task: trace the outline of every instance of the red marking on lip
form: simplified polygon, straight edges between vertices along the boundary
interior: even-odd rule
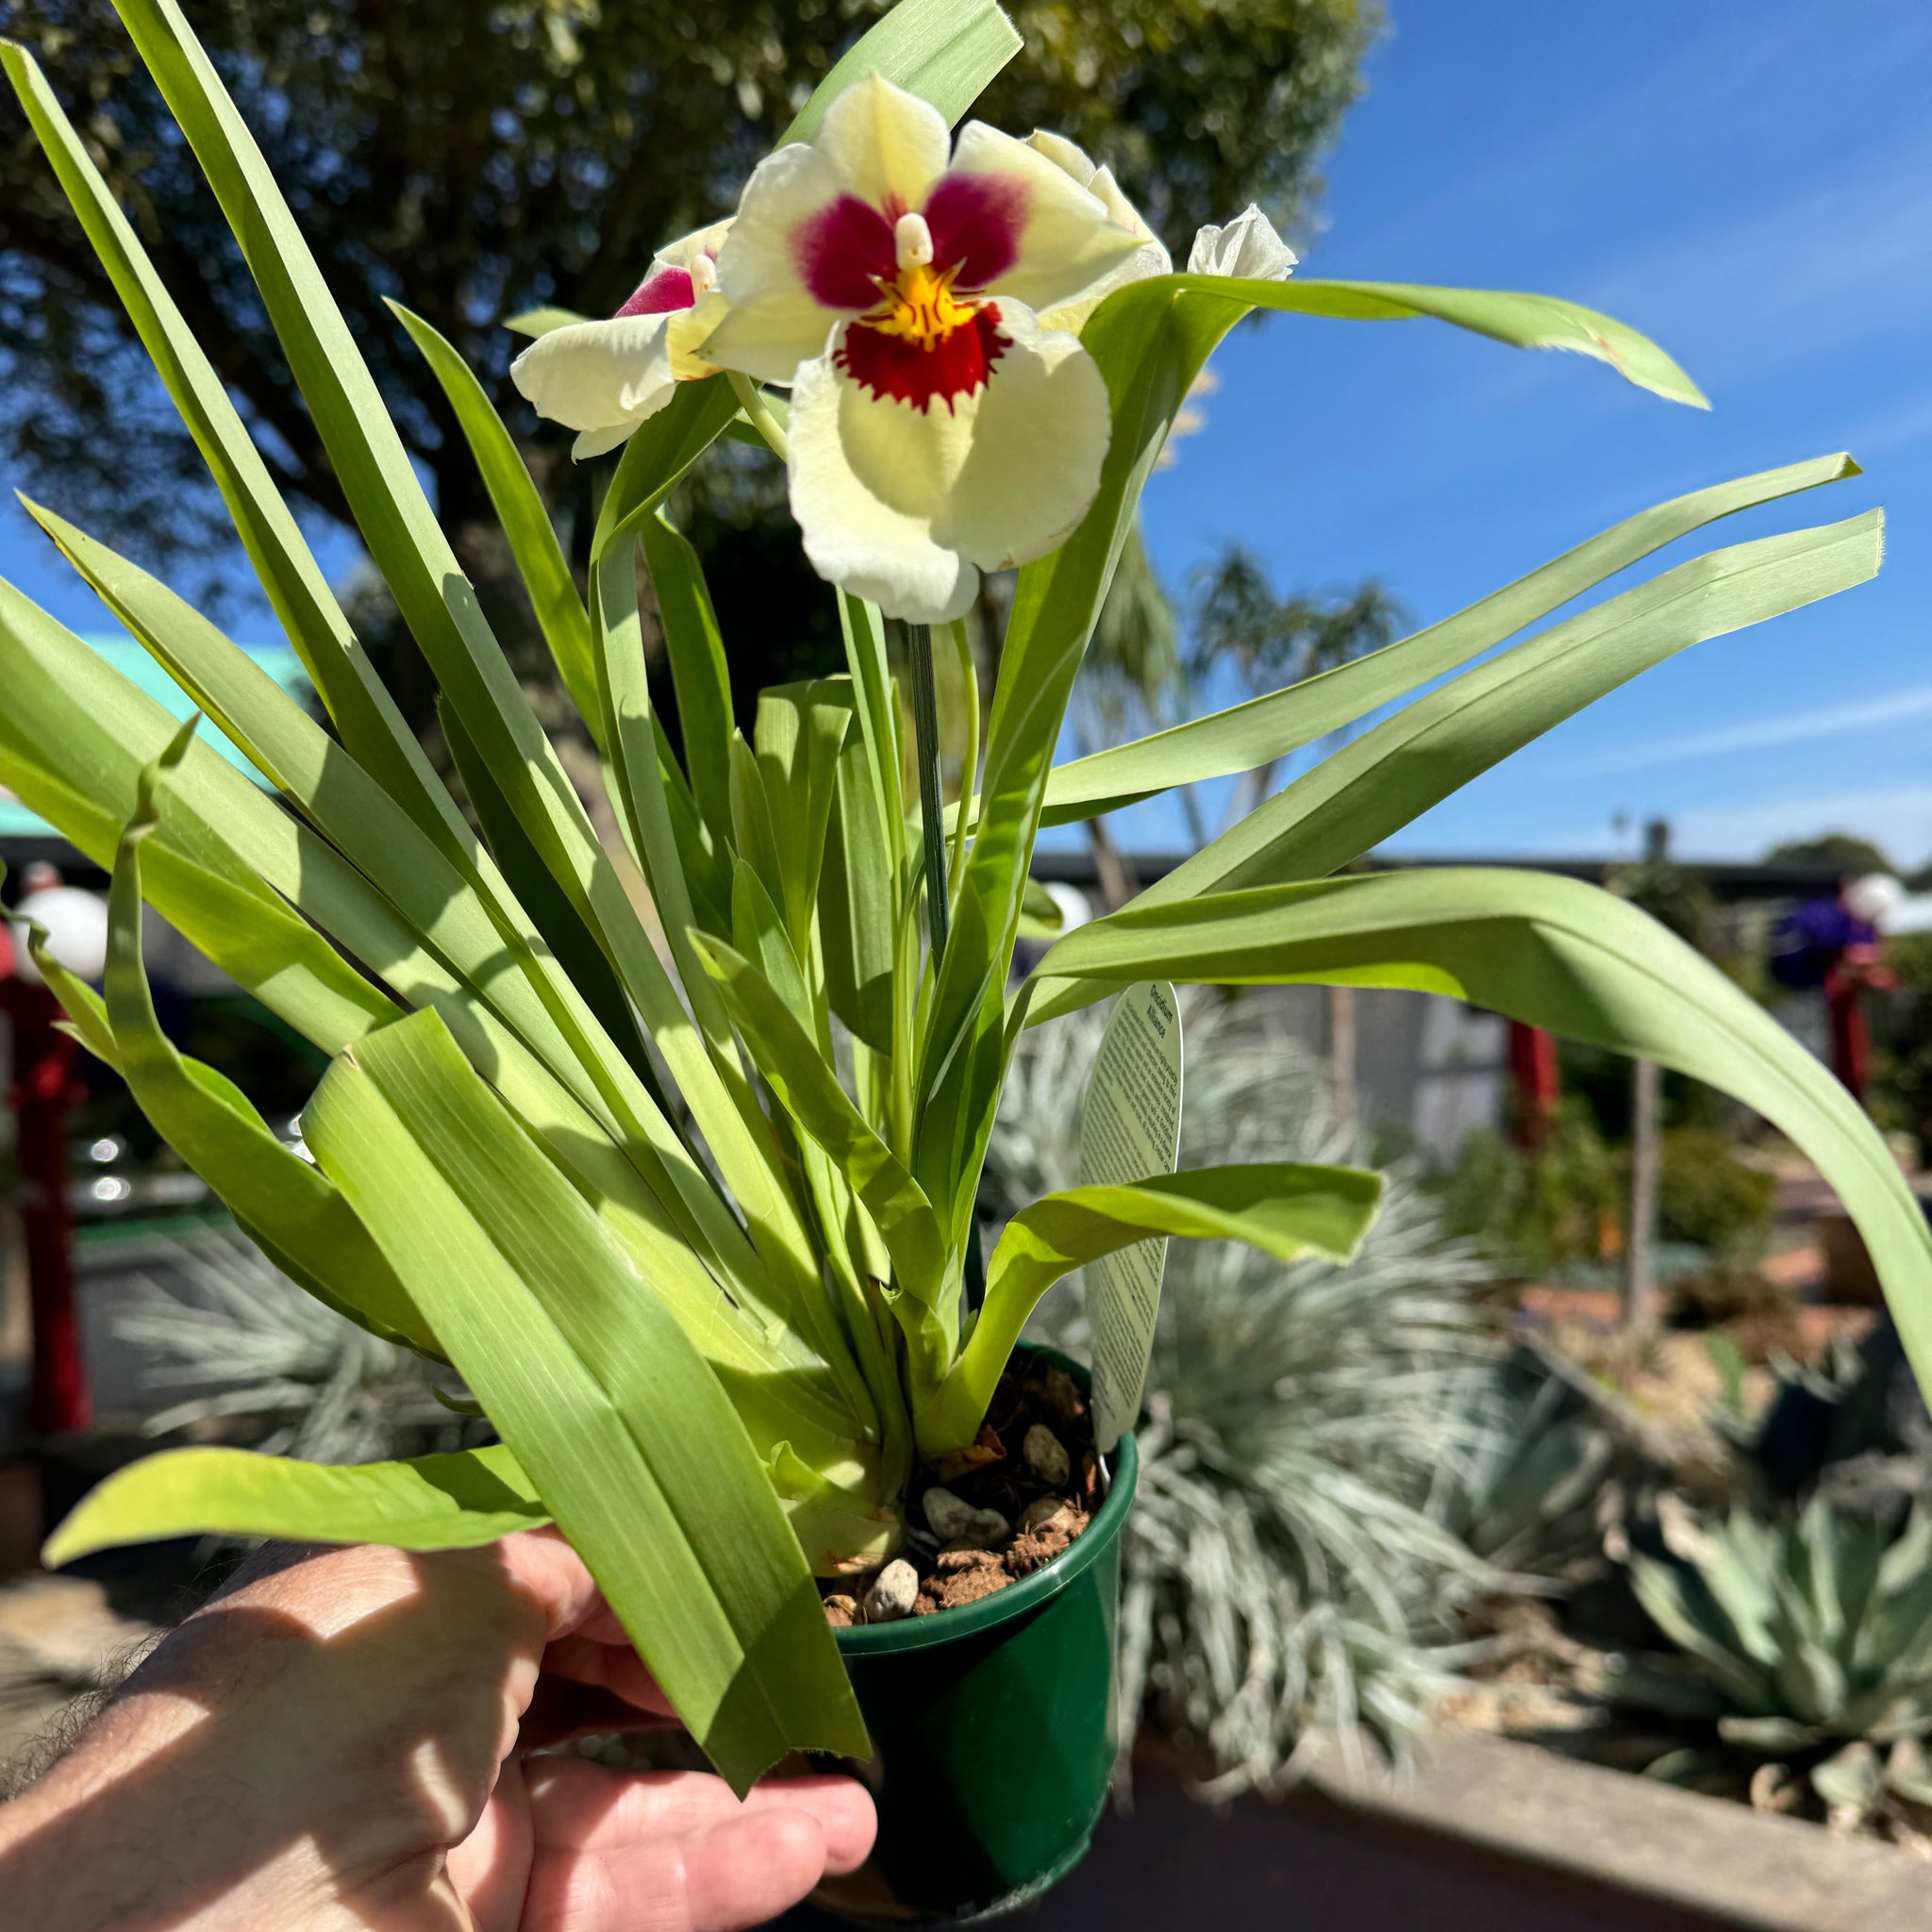
[[[838,197],[801,225],[791,238],[794,262],[812,297],[827,308],[858,310],[870,309],[877,301],[879,281],[891,279],[897,269],[892,224],[876,208],[848,192]]]
[[[1007,177],[982,174],[948,173],[935,185],[924,211],[932,236],[934,264],[941,270],[957,268],[956,285],[964,291],[984,288],[1011,267],[1017,258],[1027,197],[1024,183]]]
[[[616,312],[618,318],[647,314],[666,313],[689,308],[694,306],[696,298],[692,277],[687,270],[668,265],[654,270]]]
[[[988,302],[974,310],[971,320],[924,344],[874,328],[860,321],[850,325],[835,358],[838,367],[877,398],[906,401],[924,414],[935,400],[943,401],[951,413],[958,397],[972,395],[984,387],[993,366],[1011,344],[1011,339],[1000,331],[998,307]]]

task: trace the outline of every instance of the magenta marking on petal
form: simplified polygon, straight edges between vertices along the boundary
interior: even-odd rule
[[[682,268],[665,266],[654,270],[616,312],[618,318],[647,314],[665,313],[692,308],[696,299],[691,275]]]
[[[844,193],[798,225],[791,238],[793,259],[810,293],[821,305],[838,309],[865,310],[878,300],[878,278],[890,279],[897,270],[892,225],[878,210],[854,195]]]
[[[1012,177],[988,174],[956,172],[945,174],[934,187],[924,210],[933,239],[935,265],[942,270],[959,267],[956,284],[962,290],[983,289],[1016,262],[1029,197],[1024,183]]]

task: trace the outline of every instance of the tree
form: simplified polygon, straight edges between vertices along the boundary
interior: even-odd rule
[[[538,302],[608,314],[628,295],[657,244],[716,216],[836,57],[887,7],[879,0],[505,0],[491,8],[400,6],[393,0],[201,0],[193,22],[268,155],[415,456],[430,475],[443,524],[525,669],[542,675],[541,659],[474,470],[437,385],[383,303],[404,300],[457,344],[511,423],[562,525],[582,528],[600,465],[572,469],[565,436],[535,420],[507,381],[516,345],[502,319]],[[1359,87],[1359,56],[1380,24],[1376,0],[1023,0],[1011,9],[1027,45],[982,105],[987,117],[1013,127],[1057,126],[1106,159],[1174,242],[1256,198],[1284,225],[1304,224],[1321,190],[1315,161]],[[10,98],[0,120],[0,376],[10,401],[0,434],[10,475],[104,538],[176,575],[199,558],[203,588],[230,562],[212,492]],[[346,506],[215,206],[103,0],[0,0],[0,29],[33,47],[296,505],[323,521],[346,522]],[[772,479],[753,477],[715,520],[712,541],[757,553]]]
[[[1876,873],[1892,874],[1896,869],[1876,845],[1859,836],[1831,831],[1807,841],[1786,841],[1766,852],[1764,864],[1778,865],[1830,867],[1845,876],[1859,876]]]

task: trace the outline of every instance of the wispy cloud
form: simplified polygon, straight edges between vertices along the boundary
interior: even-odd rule
[[[1622,772],[1719,757],[1854,733],[1932,715],[1932,684],[1922,684],[1866,700],[1831,707],[1807,708],[1704,732],[1657,740],[1573,764],[1570,771],[1578,775]]]

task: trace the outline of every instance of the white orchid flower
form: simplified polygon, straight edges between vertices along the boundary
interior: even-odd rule
[[[1077,144],[1051,132],[1035,131],[1025,142],[1097,197],[1115,225],[1141,238],[1141,246],[1074,297],[1040,313],[1041,325],[1079,333],[1100,302],[1114,290],[1139,280],[1171,273],[1172,261],[1168,251],[1119,187],[1108,168],[1096,165]]]
[[[668,404],[677,383],[718,373],[699,351],[724,308],[715,292],[717,253],[729,225],[727,221],[693,233],[659,251],[643,281],[611,319],[565,325],[541,336],[511,364],[510,376],[540,415],[579,431],[573,453],[577,461],[600,455],[627,440],[642,422]]]
[[[1187,273],[1267,280],[1287,280],[1298,258],[1281,240],[1266,215],[1253,202],[1235,220],[1224,225],[1204,225],[1197,233],[1189,257]]]
[[[791,503],[818,574],[911,622],[946,623],[971,607],[981,574],[1042,556],[1074,528],[1096,491],[1111,428],[1105,380],[1073,334],[1042,326],[1039,312],[1076,297],[1143,245],[1143,238],[1112,221],[1102,199],[1037,149],[976,122],[964,126],[949,158],[946,122],[931,106],[875,76],[848,89],[832,106],[815,142],[783,147],[754,171],[717,263],[723,319],[704,345],[707,358],[758,380],[793,386],[789,432]]]

